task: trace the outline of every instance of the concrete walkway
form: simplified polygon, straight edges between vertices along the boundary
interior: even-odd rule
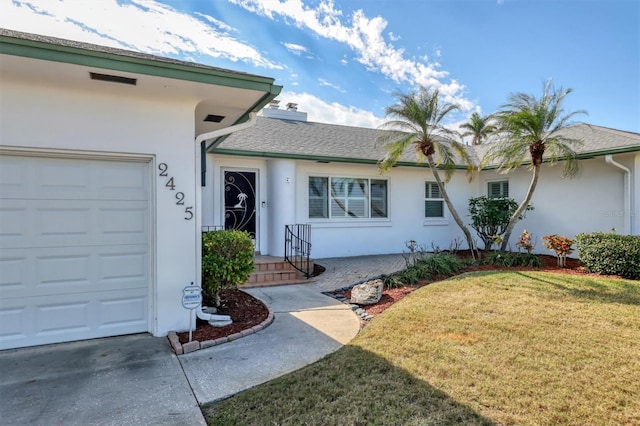
[[[324,273],[315,278],[315,284],[320,291],[330,291],[362,282],[375,277],[385,274],[389,274],[406,268],[406,264],[402,254],[388,254],[382,255],[361,256],[341,258],[329,258],[315,259],[315,263],[327,268]]]

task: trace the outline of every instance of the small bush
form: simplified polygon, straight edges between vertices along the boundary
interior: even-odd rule
[[[576,236],[577,246],[579,253],[579,259],[586,267],[589,272],[597,273],[607,275],[617,275],[631,279],[640,279],[640,236],[634,235],[622,235],[611,233],[596,232],[589,234],[582,233]]]
[[[247,232],[234,230],[221,230],[202,234],[202,279],[203,293],[218,306],[220,302],[218,293],[221,289],[234,288],[243,283],[248,279],[254,268],[253,256],[254,252],[253,242]]]
[[[406,285],[402,280],[399,273],[393,273],[395,274],[386,275],[381,277],[384,287],[388,289],[394,288],[403,287]]]
[[[385,288],[395,288],[415,284],[423,280],[430,280],[435,275],[453,275],[463,269],[468,265],[467,261],[462,260],[453,254],[442,252],[437,252],[421,258],[404,270],[382,277]]]
[[[510,267],[518,266],[535,267],[541,267],[542,263],[538,256],[529,253],[515,252],[496,251],[485,254],[484,263],[492,265]]]
[[[467,262],[459,258],[455,255],[446,253],[434,253],[434,254],[423,259],[416,265],[425,271],[425,273],[431,275],[449,275],[454,274],[467,266]]]

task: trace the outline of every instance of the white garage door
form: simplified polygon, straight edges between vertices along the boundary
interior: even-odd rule
[[[0,155],[0,349],[28,346],[147,331],[150,287],[150,224],[149,163],[126,161],[106,161],[91,159]]]

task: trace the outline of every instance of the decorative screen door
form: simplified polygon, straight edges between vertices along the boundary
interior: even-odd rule
[[[256,183],[257,173],[252,171],[234,171],[228,170],[224,172],[224,221],[225,229],[232,229],[236,230],[247,231],[252,239],[256,242]]]

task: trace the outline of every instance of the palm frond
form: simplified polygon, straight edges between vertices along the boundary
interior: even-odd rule
[[[523,93],[510,94],[507,101],[496,115],[497,131],[501,136],[499,141],[489,151],[482,162],[483,166],[491,162],[496,162],[500,171],[509,171],[529,160],[533,161],[528,149],[535,144],[542,144],[544,148],[544,155],[548,155],[551,163],[562,160],[567,160],[565,174],[569,176],[577,174],[576,156],[572,146],[581,142],[563,137],[560,133],[570,124],[573,117],[587,112],[582,110],[566,113],[563,107],[563,102],[573,89],[555,89],[550,80],[545,83],[541,98]]]

